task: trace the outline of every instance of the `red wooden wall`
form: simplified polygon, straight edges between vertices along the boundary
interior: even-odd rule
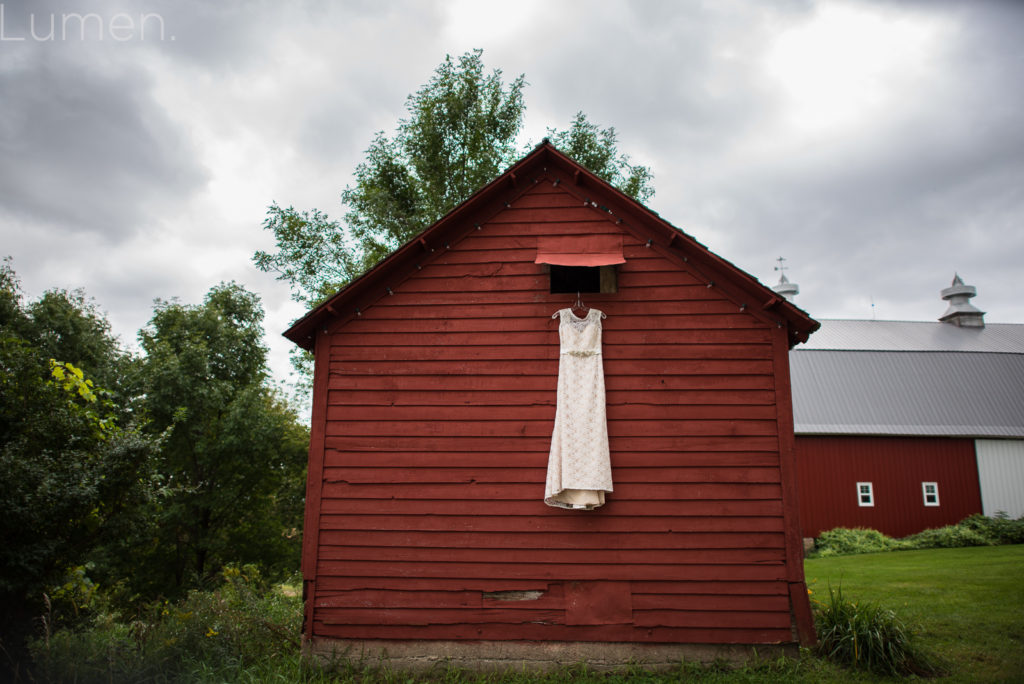
[[[782,405],[788,411],[788,381],[775,383],[776,364],[786,359],[785,331],[765,324],[639,240],[626,234],[616,294],[583,294],[584,303],[604,311],[604,362],[614,489],[605,507],[587,513],[550,508],[542,500],[556,397],[559,333],[551,314],[576,296],[549,294],[545,267],[533,263],[540,235],[584,235],[620,231],[614,223],[545,178],[505,210],[425,262],[374,305],[318,336],[314,421],[325,419],[321,435],[314,426],[307,533],[307,582],[307,636],[347,639],[432,639],[759,643],[792,641],[789,581],[803,572],[786,566],[777,390],[787,393]]]
[[[982,511],[973,440],[944,438],[821,436],[796,436],[796,446],[800,512],[804,536],[811,537],[836,527],[865,527],[878,530],[890,536],[901,537],[927,529],[955,523],[972,514]],[[874,492],[874,507],[858,506],[856,487],[857,482],[872,482]],[[937,482],[940,506],[927,508],[923,503],[922,482]]]

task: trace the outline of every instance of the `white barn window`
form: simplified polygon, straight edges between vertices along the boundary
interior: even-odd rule
[[[939,500],[938,487],[936,482],[922,482],[923,501],[925,506],[939,506]]]
[[[857,482],[857,497],[858,505],[862,507],[873,507],[874,505],[873,486],[871,482]]]

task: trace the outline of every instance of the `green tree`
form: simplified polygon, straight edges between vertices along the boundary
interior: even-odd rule
[[[19,653],[24,638],[32,633],[32,619],[43,612],[43,593],[71,567],[83,563],[96,547],[119,535],[124,516],[148,496],[151,467],[157,443],[119,421],[108,394],[74,363],[53,359],[45,342],[32,336],[41,329],[37,305],[24,305],[14,272],[6,261],[0,269],[0,492],[0,606],[0,638],[8,655]],[[71,338],[63,340],[69,353],[80,347]],[[79,310],[73,314],[88,319],[88,312]]]
[[[618,136],[614,127],[603,129],[588,120],[581,110],[575,116],[569,129],[562,131],[550,128],[548,129],[551,142],[563,152],[577,161],[589,170],[630,196],[641,202],[647,202],[654,194],[653,177],[648,167],[630,164],[630,156],[617,151]]]
[[[212,288],[201,305],[186,305],[176,302],[158,302],[149,325],[139,333],[146,356],[142,367],[148,432],[164,435],[159,470],[163,478],[161,500],[148,541],[140,540],[137,549],[150,565],[152,590],[175,591],[208,578],[229,562],[257,563],[273,570],[294,569],[298,563],[299,541],[295,530],[301,527],[301,507],[295,505],[302,488],[308,434],[267,382],[266,349],[261,345],[263,309],[256,295],[233,283]]]
[[[473,50],[454,60],[448,55],[427,84],[406,99],[407,117],[400,120],[393,138],[378,131],[355,173],[355,184],[345,188],[340,197],[347,208],[343,224],[318,210],[300,211],[273,203],[262,226],[275,235],[276,252],[257,251],[252,259],[258,268],[288,282],[294,299],[312,308],[447,213],[515,161],[521,150],[517,142],[525,109],[523,90],[526,84],[523,74],[504,85],[500,69],[486,74],[481,50]],[[643,202],[654,194],[648,168],[629,164],[628,156],[617,153],[615,128],[600,129],[579,112],[567,132],[551,131],[553,142],[597,174]],[[305,356],[292,355],[300,371]]]

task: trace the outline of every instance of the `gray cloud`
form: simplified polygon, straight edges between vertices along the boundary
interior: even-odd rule
[[[393,131],[407,95],[424,83],[444,56],[483,46],[487,67],[527,76],[527,123],[535,141],[547,126],[566,127],[576,110],[620,132],[620,148],[655,172],[654,209],[727,259],[771,284],[775,256],[784,255],[803,291],[796,301],[815,316],[870,316],[873,297],[878,317],[930,319],[945,308],[937,295],[957,270],[980,291],[975,302],[995,320],[1024,321],[1020,262],[1024,254],[1024,127],[1019,124],[1024,105],[1024,4],[1007,2],[783,1],[768,3],[565,2],[519,6],[514,29],[504,7],[462,33],[452,33],[450,19],[480,6],[450,7],[444,2],[201,2],[197,0],[32,0],[32,12],[160,13],[166,40],[0,44],[0,209],[3,250],[36,293],[48,286],[82,286],[108,309],[127,340],[146,321],[153,297],[199,300],[210,285],[234,277],[265,294],[268,333],[278,359],[285,356],[276,336],[298,312],[287,302],[284,285],[253,271],[248,257],[268,242],[258,225],[270,201],[341,214],[338,196],[376,130]],[[794,135],[787,127],[785,89],[765,71],[765,56],[778,37],[837,6],[869,11],[890,22],[945,27],[941,42],[931,47],[920,73],[880,111],[864,112],[861,122],[821,135]]]
[[[4,53],[4,67],[0,72],[0,99],[5,103],[0,134],[0,209],[62,229],[89,231],[110,240],[139,229],[139,224],[153,211],[167,210],[170,196],[195,189],[204,182],[205,172],[197,165],[188,143],[148,94],[151,84],[145,72],[128,64],[109,65],[88,60],[87,46],[42,43],[19,46],[21,54],[15,59]]]

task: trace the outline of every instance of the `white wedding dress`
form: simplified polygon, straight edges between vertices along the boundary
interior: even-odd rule
[[[592,509],[605,504],[605,493],[613,491],[607,428],[603,367],[601,351],[602,312],[592,308],[585,317],[580,318],[569,309],[559,310],[560,353],[556,413],[549,457],[544,502],[550,506],[573,509]]]

